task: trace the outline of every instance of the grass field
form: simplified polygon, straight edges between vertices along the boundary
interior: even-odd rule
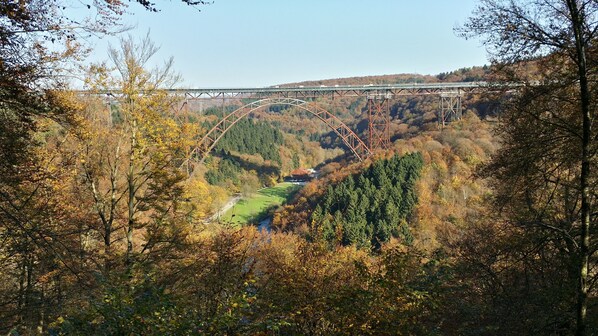
[[[221,217],[222,222],[242,225],[252,223],[256,223],[264,217],[271,208],[280,205],[291,198],[295,192],[303,186],[285,182],[269,188],[265,188],[260,190],[248,197],[242,199]]]

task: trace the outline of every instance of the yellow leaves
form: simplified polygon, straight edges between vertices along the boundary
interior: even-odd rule
[[[62,90],[53,90],[46,93],[51,102],[56,106],[60,107],[66,111],[74,112],[79,111],[83,108],[83,104],[79,98],[76,92],[72,91]]]
[[[85,86],[88,90],[94,91],[98,91],[108,89],[116,88],[115,81],[111,75],[111,71],[114,69],[110,69],[105,62],[103,63],[95,63],[90,65],[87,69],[85,78],[84,82]]]
[[[207,217],[214,202],[214,200],[207,183],[197,176],[191,176],[185,183],[184,188],[185,186],[184,198],[188,200],[188,202],[192,216],[198,220]]]
[[[460,187],[463,183],[463,176],[462,176],[457,175],[453,176],[450,182],[451,182],[451,186],[454,188],[456,188]]]

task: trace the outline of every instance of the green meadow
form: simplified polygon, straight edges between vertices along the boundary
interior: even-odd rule
[[[284,203],[290,199],[302,186],[287,182],[283,182],[273,187],[262,189],[245,198],[241,199],[238,203],[226,212],[221,218],[221,222],[242,225],[258,222],[266,216],[271,209]]]

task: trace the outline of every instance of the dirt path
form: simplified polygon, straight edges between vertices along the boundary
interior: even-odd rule
[[[239,195],[237,195],[233,197],[213,215],[206,220],[206,222],[212,222],[217,220],[225,213],[243,198]]]

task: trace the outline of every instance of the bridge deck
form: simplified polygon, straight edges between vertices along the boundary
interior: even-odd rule
[[[486,90],[493,85],[486,82],[456,82],[454,83],[420,83],[376,85],[372,84],[356,86],[355,85],[313,86],[281,86],[257,88],[205,88],[171,89],[167,90],[170,94],[182,96],[193,99],[226,99],[250,97],[264,98],[271,97],[306,98],[317,97],[341,97],[374,96],[412,95],[433,94],[437,94],[445,92],[453,92],[466,93],[476,91],[480,89]]]
[[[332,98],[341,97],[352,97],[373,96],[384,97],[416,95],[443,94],[460,94],[508,88],[521,85],[500,84],[485,82],[451,82],[447,83],[420,83],[398,84],[341,85],[327,86],[280,86],[256,88],[189,88],[165,89],[171,95],[189,99],[227,99],[250,98],[293,98],[300,99],[322,97]],[[79,93],[98,95],[117,96],[121,94],[120,90],[103,90],[94,92],[83,90]],[[151,94],[151,92],[141,92],[141,94]]]

